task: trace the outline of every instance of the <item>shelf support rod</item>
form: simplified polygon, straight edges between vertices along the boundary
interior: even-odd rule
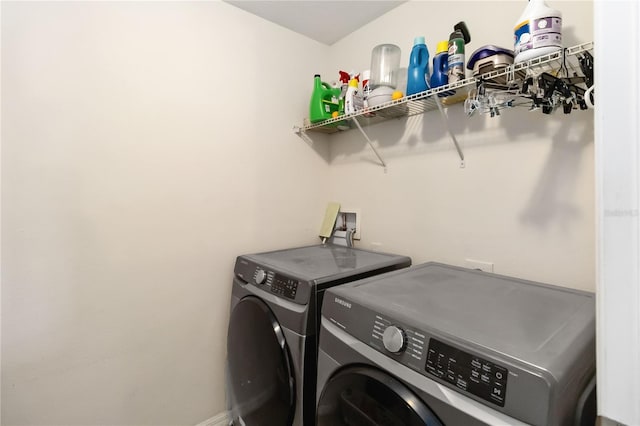
[[[307,134],[303,129],[297,126],[294,126],[293,131],[302,139],[309,145],[313,145],[313,141]]]
[[[465,161],[464,154],[462,151],[455,135],[451,129],[448,119],[441,104],[440,98],[436,95],[434,96],[436,104],[441,114],[441,118],[454,144],[460,158],[461,164],[460,162],[460,167],[463,168],[465,167]]]
[[[387,165],[380,155],[379,153],[374,146],[367,134],[361,126],[356,117],[352,117],[353,122],[355,123],[357,127],[360,131],[375,154],[384,168],[386,173],[386,171]]]

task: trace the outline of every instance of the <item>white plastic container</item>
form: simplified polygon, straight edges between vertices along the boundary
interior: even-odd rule
[[[390,101],[392,100],[392,96],[394,89],[390,87],[386,86],[380,86],[380,87],[373,89],[370,94],[368,98],[368,107],[374,107]]]
[[[395,89],[397,86],[397,77],[400,62],[401,50],[397,45],[389,44],[382,44],[377,46],[372,50],[372,54],[370,72],[370,79],[369,83],[372,90],[381,86],[386,86]]]
[[[523,13],[516,23],[514,29],[514,51],[515,55],[514,62],[516,63],[529,60],[536,57],[546,55],[554,52],[562,48],[562,16],[561,12],[548,6],[544,0],[530,0]]]

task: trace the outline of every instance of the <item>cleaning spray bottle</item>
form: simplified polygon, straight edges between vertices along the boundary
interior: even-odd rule
[[[461,21],[454,26],[454,31],[450,35],[448,45],[448,82],[449,84],[466,79],[465,78],[465,44],[469,43],[471,39],[465,23]]]
[[[348,88],[345,97],[345,111],[344,109],[345,114],[352,114],[357,112],[358,108],[357,104],[358,90],[359,81],[355,78],[349,79]]]
[[[345,100],[349,84],[350,78],[351,78],[349,73],[341,70],[339,72],[340,90],[341,90],[339,98],[339,113],[345,113]]]
[[[428,83],[429,65],[429,53],[423,36],[414,38],[414,45],[412,49],[408,68],[407,87],[406,94],[407,96],[426,91],[429,87]]]
[[[523,13],[516,23],[514,30],[514,51],[515,55],[514,62],[516,63],[529,60],[536,57],[552,53],[562,48],[562,16],[561,12],[550,7],[546,4],[544,0],[530,0]]]

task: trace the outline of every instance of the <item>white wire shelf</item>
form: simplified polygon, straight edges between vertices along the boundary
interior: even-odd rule
[[[546,55],[454,83],[432,89],[399,99],[391,101],[350,114],[341,116],[316,123],[306,124],[302,127],[296,128],[298,133],[303,132],[334,133],[352,129],[355,117],[362,125],[367,126],[396,118],[412,116],[421,114],[438,109],[437,99],[445,107],[465,100],[470,92],[482,81],[505,85],[511,85],[519,83],[527,76],[541,74],[545,72],[558,76],[563,71],[569,77],[582,74],[579,62],[579,54],[593,51],[593,42],[587,42]]]

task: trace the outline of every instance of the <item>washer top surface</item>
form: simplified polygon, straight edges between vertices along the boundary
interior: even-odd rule
[[[242,256],[258,264],[290,275],[299,279],[317,283],[317,284],[372,271],[383,268],[402,264],[406,266],[411,263],[409,257],[383,253],[329,244],[286,249]]]
[[[543,365],[551,362],[555,352],[571,342],[585,330],[585,324],[593,324],[595,320],[595,299],[593,294],[576,290],[546,285],[513,278],[434,263],[427,263],[381,277],[374,277],[335,288],[330,291],[350,301],[397,319],[422,327],[426,327],[528,361]]]

